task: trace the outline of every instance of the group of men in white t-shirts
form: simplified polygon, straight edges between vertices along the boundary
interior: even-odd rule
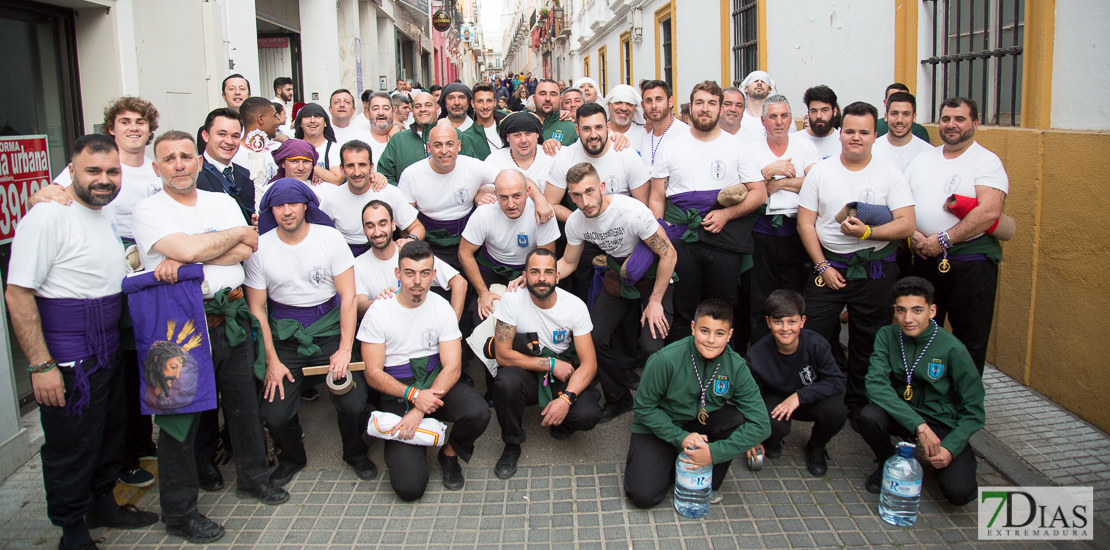
[[[153,140],[158,111],[140,98],[120,98],[106,111],[105,138],[81,138],[66,170],[36,195],[16,234],[9,285],[45,300],[111,300],[119,293],[124,244],[136,244],[142,269],[171,284],[184,264],[204,263],[206,299],[238,304],[208,318],[213,347],[222,342],[216,373],[239,475],[237,493],[271,505],[286,501],[284,486],[308,463],[298,417],[300,391],[321,379],[302,375],[305,367],[326,364],[333,379],[356,378],[351,391],[333,396],[345,459],[363,480],[378,475],[362,438],[371,409],[400,416],[384,449],[393,489],[404,500],[420,499],[429,483],[423,448],[410,443],[427,416],[453,425],[437,456],[448,489],[465,485],[460,459],[468,461],[495,408],[505,446],[494,470],[499,478],[513,477],[522,452],[524,407],[538,403],[553,438],[563,439],[634,409],[635,369],[664,345],[690,337],[696,308],[708,298],[738,306],[739,350],[768,334],[761,303],[775,290],[788,288],[805,294],[809,327],[833,343],[845,307],[849,324],[846,403],[852,415],[868,402],[863,385],[875,332],[890,321],[890,287],[903,269],[930,279],[938,287],[938,304],[982,370],[1001,249],[986,231],[1001,213],[1009,182],[997,157],[974,141],[978,106],[964,97],[942,102],[939,148],[911,135],[916,111],[914,96],[895,88],[885,101],[887,135],[877,136],[878,111],[863,101],[840,108],[833,90],[821,85],[805,91],[806,124],[798,131],[795,112],[767,74],[756,70],[736,89],[702,81],[690,93],[690,126],[674,118],[671,88],[663,81],[618,87],[601,101],[594,83],[585,83],[594,97],[573,112],[577,141],[545,140],[547,122],[529,113],[513,113],[495,122],[499,142],[484,160],[465,156],[457,118],[472,111],[458,84],[447,86],[449,117],[424,129],[425,158],[403,168],[396,188],[374,172],[380,153],[398,131],[389,94],[365,93],[361,114],[348,90],[333,92],[327,112],[312,103],[298,111],[280,148],[268,145],[281,132],[262,132],[281,174],[266,183],[254,218],[223,193],[196,189],[202,153],[188,134],[170,131]],[[64,528],[63,547],[86,545],[91,524],[133,528],[157,521],[157,515],[103,502],[104,473],[74,467],[47,449],[58,433],[92,419],[104,436],[85,450],[86,459],[119,463],[119,439],[150,437],[100,398],[118,389],[116,350],[88,349],[100,366],[63,365],[43,341],[23,301],[11,307],[18,337],[33,365],[32,379],[48,433],[43,455],[50,519]],[[224,529],[196,511],[197,478],[205,490],[209,459],[188,454],[206,430],[198,419],[184,440],[159,441],[163,518],[169,531],[195,543],[216,540]],[[462,339],[493,315],[496,333],[483,353],[500,364],[484,399],[463,372],[474,352]],[[246,416],[238,407],[255,394],[242,388],[253,374],[254,353],[233,328],[260,339],[265,369],[256,375],[263,403]],[[95,382],[84,391],[97,392],[84,416],[56,415],[74,395],[70,370]],[[944,206],[953,194],[979,201],[962,219]],[[270,473],[264,463],[263,424],[278,451],[278,468]],[[224,177],[252,162],[228,157],[220,152]],[[278,80],[274,99],[289,102],[291,83]],[[72,238],[114,235],[76,250]],[[232,78],[229,108],[247,99]],[[49,235],[33,230],[45,222],[67,229]],[[361,357],[364,375],[347,370]],[[152,140],[154,161],[143,156]]]

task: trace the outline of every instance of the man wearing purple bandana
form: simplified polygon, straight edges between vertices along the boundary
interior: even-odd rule
[[[124,378],[120,361],[118,324],[122,305],[121,282],[127,273],[122,244],[109,216],[101,209],[119,194],[121,170],[118,148],[110,136],[88,135],[76,141],[69,171],[73,183],[65,192],[72,204],[45,202],[27,213],[18,226],[13,242],[6,298],[17,338],[31,365],[29,371],[45,437],[41,452],[48,518],[63,530],[60,549],[96,549],[88,529],[101,527],[142,528],[157,522],[158,514],[138,510],[134,505],[118,506],[112,493],[120,470],[125,437],[126,404]]]
[[[356,326],[356,292],[353,266],[354,258],[342,234],[333,227],[331,219],[320,208],[314,191],[301,181],[287,177],[274,181],[262,198],[259,213],[259,249],[245,263],[247,304],[261,325],[259,332],[264,342],[266,362],[263,399],[261,406],[262,417],[278,452],[279,466],[270,476],[270,483],[283,487],[308,463],[298,416],[301,391],[305,384],[317,385],[320,377],[305,379],[302,368],[329,364],[329,376],[338,383],[347,377]],[[368,420],[367,389],[364,383],[356,382],[344,395],[332,395],[343,446],[343,457],[361,479],[368,480],[377,477],[377,467],[366,455],[368,448],[361,438]]]

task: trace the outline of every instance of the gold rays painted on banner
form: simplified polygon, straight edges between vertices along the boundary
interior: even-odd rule
[[[195,324],[193,320],[186,321],[175,340],[174,335],[177,323],[174,319],[167,322],[167,330],[166,341],[172,341],[181,346],[186,353],[200,345],[204,338],[199,334],[195,334]]]

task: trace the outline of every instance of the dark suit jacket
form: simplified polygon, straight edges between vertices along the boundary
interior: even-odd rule
[[[247,223],[251,223],[251,216],[254,212],[254,186],[247,169],[233,163],[234,175],[234,182],[226,182],[216,167],[202,157],[203,165],[197,180],[197,189],[231,195],[238,203]],[[230,190],[229,183],[233,183],[238,192],[238,196]]]

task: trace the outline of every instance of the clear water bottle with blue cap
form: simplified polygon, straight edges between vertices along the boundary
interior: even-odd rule
[[[915,445],[902,441],[897,448],[897,452],[886,461],[883,469],[882,488],[879,505],[879,514],[885,522],[898,526],[908,526],[913,525],[917,517],[922,486],[923,469],[914,456]]]
[[[681,460],[690,458],[683,450],[676,461],[676,470],[674,490],[674,506],[677,512],[685,517],[694,518],[704,517],[709,511],[712,492],[712,464],[697,468]]]

